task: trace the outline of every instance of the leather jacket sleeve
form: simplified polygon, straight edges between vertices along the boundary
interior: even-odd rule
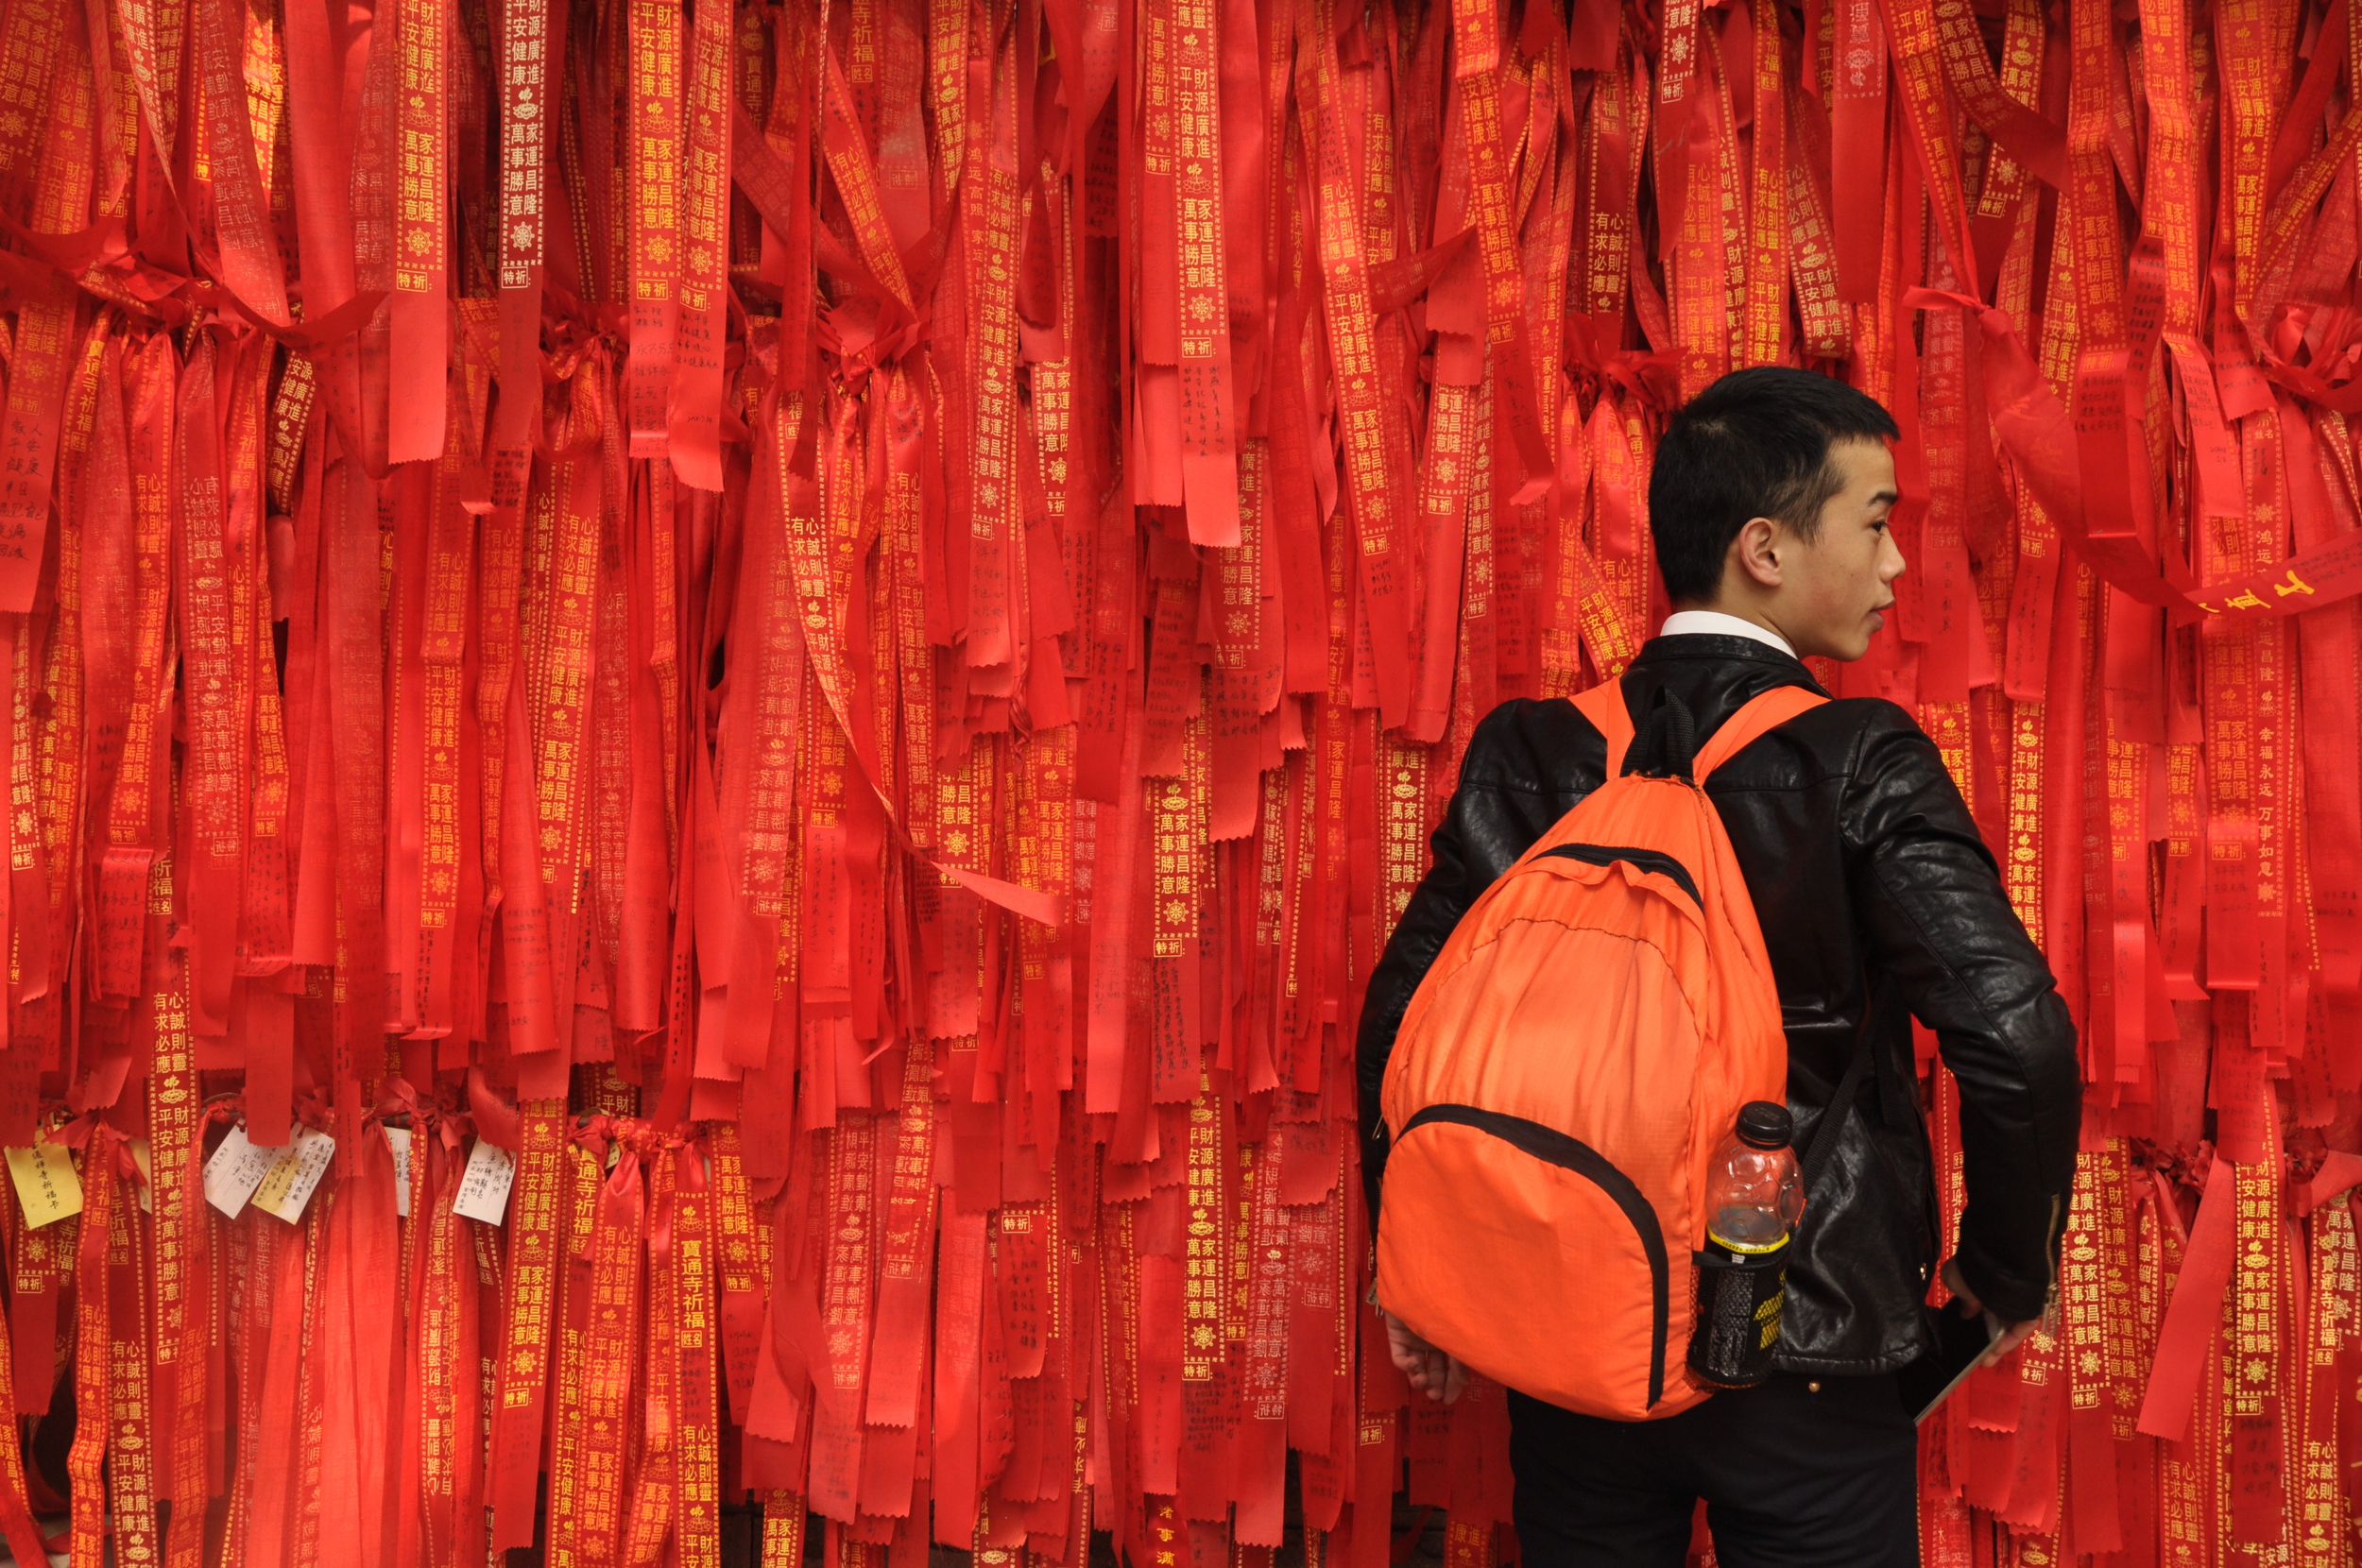
[[[1460,779],[1442,822],[1430,836],[1431,866],[1413,893],[1370,979],[1359,1024],[1356,1055],[1362,1139],[1361,1170],[1373,1235],[1377,1227],[1380,1185],[1389,1144],[1379,1102],[1385,1071],[1407,1005],[1457,923],[1482,893],[1574,804],[1547,793],[1532,763],[1532,747],[1524,721],[1538,704],[1513,701],[1498,707],[1478,724],[1463,757]]]
[[[1897,707],[1888,721],[1866,725],[1841,819],[1869,965],[1897,985],[1914,1014],[1936,1033],[1943,1060],[1959,1084],[1966,1197],[1956,1256],[1966,1285],[2001,1320],[2015,1322],[2042,1315],[2053,1279],[2074,1171],[2081,1092],[2074,1026],[2047,964],[2008,901],[2001,877],[1933,742]]]

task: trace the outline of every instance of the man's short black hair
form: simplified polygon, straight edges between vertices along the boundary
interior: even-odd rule
[[[1874,400],[1848,384],[1814,372],[1787,366],[1757,366],[1723,375],[1676,413],[1659,442],[1650,482],[1649,505],[1658,564],[1670,599],[1677,604],[1709,601],[1717,593],[1729,546],[1749,519],[1776,518],[1809,540],[1817,531],[1821,511],[1842,483],[1828,458],[1830,446],[1844,439],[1896,439],[1900,432],[1891,415]]]

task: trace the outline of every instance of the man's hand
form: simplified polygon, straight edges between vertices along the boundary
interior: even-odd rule
[[[2043,1319],[2037,1318],[2011,1323],[2002,1323],[1996,1319],[2000,1331],[1991,1343],[1979,1364],[1996,1368],[2007,1355],[2042,1325]],[[1987,1315],[1985,1307],[1965,1284],[1955,1259],[1947,1259],[1942,1267],[1941,1277],[1964,1317],[1974,1318]]]
[[[1467,1369],[1454,1357],[1430,1344],[1393,1314],[1380,1307],[1377,1310],[1385,1329],[1391,1359],[1414,1390],[1424,1393],[1430,1401],[1450,1405],[1459,1398],[1468,1380]]]

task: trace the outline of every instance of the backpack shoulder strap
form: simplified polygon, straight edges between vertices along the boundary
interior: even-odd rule
[[[1602,781],[1611,781],[1622,775],[1622,763],[1635,732],[1624,697],[1620,678],[1604,681],[1571,699],[1576,708],[1600,731],[1606,741],[1606,763]]]
[[[1697,753],[1693,781],[1702,787],[1711,773],[1752,741],[1780,724],[1830,700],[1803,687],[1788,686],[1772,689],[1754,697],[1718,728]]]

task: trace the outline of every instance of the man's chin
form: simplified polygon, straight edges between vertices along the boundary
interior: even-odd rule
[[[1876,627],[1864,630],[1857,637],[1806,651],[1800,651],[1800,656],[1823,656],[1839,663],[1853,663],[1866,656],[1874,639]]]

